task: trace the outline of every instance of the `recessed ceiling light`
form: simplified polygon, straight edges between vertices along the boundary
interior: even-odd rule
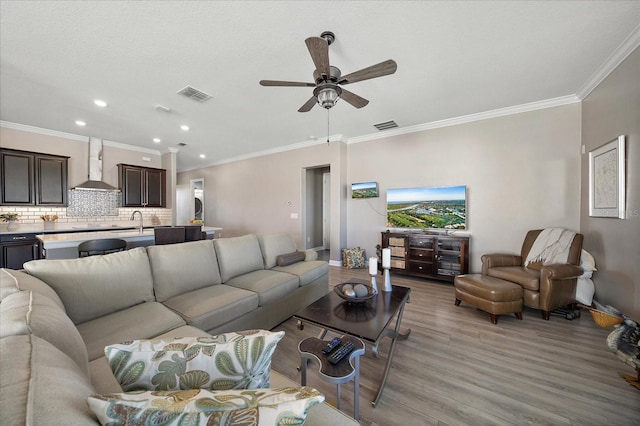
[[[76,120],[75,123],[76,125],[81,126],[86,126],[86,122],[80,120]]]
[[[187,131],[189,130],[189,126],[185,125],[181,125],[181,127],[180,127],[183,131]]]
[[[107,105],[108,104],[104,101],[99,99],[95,99],[97,100],[94,100],[94,104],[100,107],[106,107]]]
[[[206,156],[205,154],[200,154],[199,157],[203,159],[207,157]]]
[[[153,138],[153,142],[158,143],[162,142],[161,141],[161,139],[157,138]]]

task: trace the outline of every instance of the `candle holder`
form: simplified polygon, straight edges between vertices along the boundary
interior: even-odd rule
[[[371,287],[377,292],[378,290],[376,278],[377,274],[370,274],[371,278]]]
[[[388,247],[382,250],[382,266],[384,270],[384,285],[382,291],[387,292],[391,292],[392,288],[390,276],[391,258],[391,251]]]
[[[392,288],[390,276],[390,267],[386,266],[388,267],[383,267],[384,269],[384,285],[382,291],[387,292],[391,292]]]

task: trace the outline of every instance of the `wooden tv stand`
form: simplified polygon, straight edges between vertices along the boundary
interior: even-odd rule
[[[463,236],[447,235],[443,233],[433,233],[422,231],[392,232],[386,231],[382,233],[381,248],[391,248],[391,272],[425,278],[441,280],[453,283],[455,276],[461,274],[467,274],[469,270],[469,236]]]

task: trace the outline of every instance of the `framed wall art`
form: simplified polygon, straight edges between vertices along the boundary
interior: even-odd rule
[[[625,135],[621,136],[589,152],[589,216],[596,217],[604,217],[625,219],[625,213]]]

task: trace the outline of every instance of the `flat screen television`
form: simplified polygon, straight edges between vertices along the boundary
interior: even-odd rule
[[[387,189],[387,228],[438,229],[462,230],[466,228],[466,186],[452,186],[448,187],[424,187],[391,189]]]
[[[352,190],[352,198],[374,198],[379,196],[378,186],[378,182],[363,182],[361,183],[353,183],[351,188]]]

